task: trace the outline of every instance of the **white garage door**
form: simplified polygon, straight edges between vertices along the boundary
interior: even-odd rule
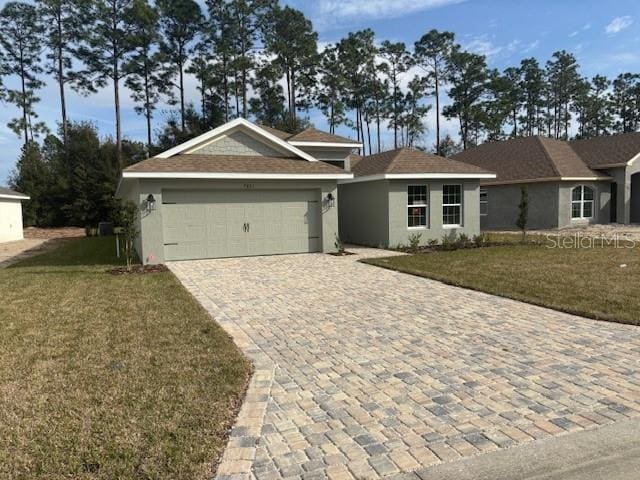
[[[278,254],[316,252],[320,250],[320,212],[317,192],[305,190],[282,191],[252,190],[248,191],[163,191],[162,215],[163,219],[164,251],[166,260],[180,260]]]

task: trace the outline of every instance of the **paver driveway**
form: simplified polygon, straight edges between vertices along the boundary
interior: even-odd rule
[[[169,266],[256,364],[256,372],[217,474],[222,478],[274,478],[289,477],[320,478],[371,478],[415,471],[426,466],[617,421],[640,415],[640,328],[594,321],[358,263],[359,256],[337,257],[318,254],[177,262]],[[360,255],[380,255],[386,252],[358,249]]]

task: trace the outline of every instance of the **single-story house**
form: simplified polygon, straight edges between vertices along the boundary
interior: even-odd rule
[[[569,142],[536,136],[518,138],[500,142],[490,142],[454,155],[453,159],[496,172],[498,178],[482,180],[481,185],[480,216],[482,229],[514,229],[518,213],[522,186],[527,188],[529,199],[528,227],[534,229],[563,228],[593,224],[640,222],[640,133],[630,133]]]
[[[29,200],[29,196],[12,190],[5,187],[0,187],[0,243],[5,242],[15,241],[23,239],[22,203],[22,201]]]
[[[470,237],[480,233],[479,213],[480,209],[479,199],[480,181],[495,179],[495,175],[487,169],[408,148],[402,148],[352,160],[353,179],[340,180],[338,185],[340,234],[343,241],[360,244],[383,247],[409,245],[410,237],[419,235],[420,244],[424,245],[433,240],[440,242],[444,236],[453,237],[463,233]]]
[[[337,181],[354,178],[349,166],[350,154],[362,144],[349,139],[310,129],[294,135],[254,124],[241,117],[160,154],[125,168],[115,196],[133,201],[140,208],[139,233],[136,249],[144,263],[159,263],[175,260],[311,252],[330,252],[335,250],[335,242],[338,235]]]

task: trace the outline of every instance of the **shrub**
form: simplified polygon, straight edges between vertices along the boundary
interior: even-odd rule
[[[135,241],[139,234],[137,223],[139,211],[137,205],[130,201],[124,201],[116,215],[117,221],[123,232],[124,248],[124,252],[126,260],[127,269],[130,270],[136,258],[135,247],[134,248]]]
[[[344,244],[338,235],[336,233],[335,238],[335,240],[334,245],[337,251],[337,252],[342,254],[345,251]]]
[[[409,236],[408,242],[409,240],[409,247],[412,252],[417,252],[420,245],[420,242],[422,237],[422,233],[414,233]]]
[[[487,243],[487,239],[486,234],[482,233],[481,233],[477,235],[474,235],[472,240],[474,244],[478,247],[482,247],[486,245]]]

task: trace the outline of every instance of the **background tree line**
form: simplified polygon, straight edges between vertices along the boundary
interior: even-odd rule
[[[430,30],[412,45],[378,40],[370,29],[349,33],[346,38],[319,50],[317,33],[302,12],[272,0],[207,0],[204,12],[194,0],[38,0],[34,3],[8,2],[0,12],[0,96],[21,112],[8,126],[24,139],[23,153],[12,181],[15,187],[42,197],[39,208],[52,210],[26,219],[28,223],[77,223],[83,220],[82,208],[74,202],[58,204],[61,198],[48,190],[46,178],[57,178],[66,171],[65,182],[69,199],[76,180],[75,169],[86,170],[90,179],[102,178],[108,187],[106,196],[91,188],[93,209],[102,212],[103,200],[114,191],[121,168],[239,116],[294,133],[309,125],[308,112],[314,107],[324,114],[331,132],[344,125],[364,144],[362,154],[376,153],[387,147],[414,146],[447,155],[483,142],[528,135],[543,135],[555,138],[585,137],[635,131],[640,127],[640,74],[624,73],[612,80],[600,75],[590,79],[581,76],[575,56],[565,51],[556,52],[543,66],[534,58],[523,59],[520,64],[501,71],[488,67],[486,57],[466,50],[457,43],[453,33]],[[115,123],[114,140],[100,140],[93,126],[69,120],[66,96],[69,88],[88,96],[105,87],[112,88]],[[122,136],[121,101],[123,85],[129,90],[137,113],[146,120],[146,143],[124,141]],[[60,103],[60,122],[55,136],[38,118],[38,92],[44,85],[45,77],[56,82]],[[88,139],[97,150],[88,162],[71,157],[80,151],[70,146]],[[167,103],[176,107],[171,116],[154,132],[154,116],[159,106]],[[442,117],[458,122],[459,139],[441,135]],[[186,74],[196,77],[199,99],[188,99],[184,89]],[[424,145],[428,114],[435,116],[435,146]],[[10,86],[2,87],[2,79],[14,79]],[[111,150],[114,158],[104,156]]]

